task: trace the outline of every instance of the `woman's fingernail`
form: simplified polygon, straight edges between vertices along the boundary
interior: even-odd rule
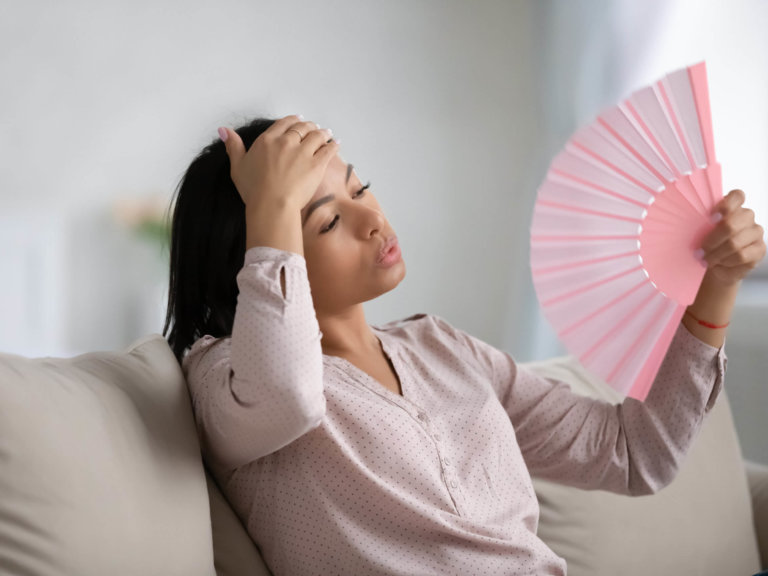
[[[711,216],[710,221],[713,223],[717,223],[722,220],[723,216],[721,212],[717,212]]]
[[[222,127],[219,127],[218,130],[217,129],[220,139],[224,142],[226,142],[228,138],[228,133],[226,129]]]
[[[303,114],[298,114],[297,116],[300,120],[304,120],[304,118]]]
[[[704,258],[705,252],[703,249],[698,249],[694,251],[694,254],[695,258],[701,262],[704,262]]]

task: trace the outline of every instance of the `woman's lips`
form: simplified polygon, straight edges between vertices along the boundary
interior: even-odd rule
[[[380,251],[377,260],[377,264],[383,266],[390,266],[392,265],[401,259],[401,253],[398,241],[396,236],[391,236],[386,242]]]

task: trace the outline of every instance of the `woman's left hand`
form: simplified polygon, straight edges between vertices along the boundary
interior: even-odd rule
[[[743,191],[736,189],[730,191],[714,208],[713,215],[720,214],[721,218],[712,231],[704,238],[699,255],[703,255],[703,261],[707,266],[705,280],[726,286],[738,284],[751,270],[755,268],[766,255],[766,246],[763,227],[755,222],[753,210],[742,207],[746,197]]]

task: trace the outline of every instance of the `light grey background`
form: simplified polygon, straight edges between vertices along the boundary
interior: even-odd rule
[[[216,135],[217,125],[235,125],[255,115],[278,117],[295,112],[332,129],[342,141],[341,153],[371,185],[400,238],[408,275],[397,289],[365,305],[369,322],[377,324],[419,312],[430,312],[526,361],[565,352],[539,314],[528,265],[528,234],[535,193],[553,156],[576,128],[631,91],[676,68],[707,58],[718,148],[727,187],[743,187],[758,214],[768,215],[768,111],[767,4],[758,0],[706,3],[692,1],[438,0],[352,1],[91,1],[4,2],[0,6],[0,350],[29,355],[63,355],[123,346],[145,333],[162,331],[166,270],[156,247],[136,240],[114,215],[115,201],[159,195],[168,199],[193,156]],[[768,402],[768,288],[755,277],[740,298],[751,322],[734,322],[726,349],[740,360],[729,365],[729,379],[746,454],[768,463],[764,416]]]

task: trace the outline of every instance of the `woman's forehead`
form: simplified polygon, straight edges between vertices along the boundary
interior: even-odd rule
[[[328,165],[327,173],[331,173],[335,177],[341,177],[343,180],[347,175],[348,167],[351,168],[351,164],[349,164],[344,160],[343,160],[339,154],[336,154],[331,160]]]
[[[307,204],[307,206],[327,195],[336,193],[344,190],[349,179],[351,179],[354,169],[352,165],[347,163],[337,154],[328,163],[323,179],[319,185],[313,196]]]
[[[343,190],[354,173],[354,168],[352,164],[346,162],[337,155],[327,164],[324,177],[318,189],[319,194],[325,194],[332,193],[336,190]]]

